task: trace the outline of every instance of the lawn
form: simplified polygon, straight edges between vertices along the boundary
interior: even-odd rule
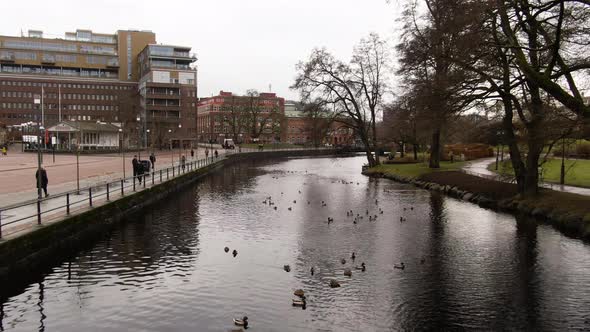
[[[370,173],[375,173],[394,174],[413,178],[418,177],[424,174],[435,172],[458,170],[465,165],[465,162],[456,162],[452,163],[450,162],[444,161],[440,163],[441,168],[437,169],[433,169],[429,168],[427,163],[403,164],[387,164],[389,165],[382,164],[372,168],[367,171]]]
[[[566,173],[565,178],[565,184],[575,186],[586,187],[590,187],[590,160],[577,159],[579,160],[565,160],[565,167]],[[560,177],[561,159],[550,159],[542,165],[543,173],[543,180],[547,182],[559,183]],[[488,170],[496,172],[505,175],[512,175],[514,174],[510,160],[505,160],[500,166],[498,171],[495,170],[495,162],[488,165]]]

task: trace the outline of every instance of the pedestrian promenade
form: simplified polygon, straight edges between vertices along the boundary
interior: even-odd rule
[[[136,176],[134,179],[131,165],[134,152],[126,160],[125,178],[123,175],[122,156],[116,155],[88,156],[88,158],[79,158],[86,163],[80,165],[80,174],[85,167],[90,168],[84,172],[86,177],[80,180],[79,191],[75,181],[71,181],[72,176],[77,176],[71,164],[71,155],[51,166],[45,158],[44,166],[48,171],[50,196],[38,199],[35,180],[36,167],[32,167],[31,156],[14,155],[14,159],[20,168],[5,164],[0,174],[7,183],[0,192],[0,241],[9,239],[43,226],[62,220],[66,217],[80,213],[137,192],[148,189],[154,186],[222,160],[229,154],[241,152],[239,150],[224,150],[214,145],[212,151],[218,150],[218,158],[211,152],[206,156],[204,147],[195,148],[195,156],[191,159],[190,150],[186,153],[175,151],[156,155],[156,169],[142,177],[142,183]],[[182,154],[186,156],[185,168],[180,165],[179,159]],[[289,149],[272,149],[269,151],[307,150],[303,148]],[[56,176],[59,182],[60,176],[69,180],[61,183],[54,183]],[[119,166],[119,170],[110,171],[102,168]],[[257,152],[257,149],[241,149],[242,152]],[[143,160],[147,160],[150,154],[141,154]],[[12,185],[16,192],[9,192]],[[27,190],[16,191],[23,188]]]

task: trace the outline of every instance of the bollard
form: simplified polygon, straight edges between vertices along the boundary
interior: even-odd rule
[[[142,175],[143,179],[143,187],[145,190],[146,184],[146,176]]]
[[[159,172],[160,174],[159,173],[160,180],[160,184],[162,181],[162,172],[161,168]]]
[[[133,180],[133,190],[136,191],[136,178],[134,175]]]
[[[66,214],[69,215],[70,213],[70,195],[68,192],[66,195]]]
[[[176,167],[172,166],[172,175],[174,178],[175,174],[175,168]]]
[[[124,181],[123,179],[119,181],[121,181],[121,196],[124,196]]]
[[[89,204],[91,208],[92,206],[92,189],[90,186],[89,191]]]
[[[166,169],[167,180],[169,180],[169,168]]]
[[[108,202],[110,199],[109,184],[108,182],[106,185],[106,198]]]
[[[154,183],[155,172],[152,172],[152,185],[153,187]]]
[[[38,225],[41,225],[41,212],[40,199],[38,199],[37,202],[37,215]]]

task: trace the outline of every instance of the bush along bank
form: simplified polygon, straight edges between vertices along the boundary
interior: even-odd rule
[[[373,177],[381,177],[403,183],[409,183],[425,189],[440,192],[452,197],[473,203],[485,208],[520,215],[530,216],[542,222],[548,223],[569,236],[578,237],[590,242],[590,198],[586,196],[554,191],[547,189],[542,189],[537,197],[531,198],[524,198],[516,194],[516,185],[487,179],[463,173],[458,171],[434,172],[421,175],[417,177],[409,177],[389,172],[376,171],[369,169],[362,174]]]

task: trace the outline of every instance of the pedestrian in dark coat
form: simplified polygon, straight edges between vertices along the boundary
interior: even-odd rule
[[[36,178],[37,188],[42,188],[46,197],[48,196],[47,187],[48,183],[48,179],[46,170],[43,168],[41,168],[40,171],[38,169],[36,173]],[[39,179],[39,176],[41,176],[41,179]]]
[[[152,170],[155,171],[155,166],[156,158],[153,152],[152,152],[149,158],[152,165]]]
[[[141,177],[139,177],[137,176],[140,175],[140,168],[141,166],[137,158],[137,155],[134,155],[134,157],[132,160],[133,174],[134,178],[138,177],[139,181],[141,184]]]
[[[218,152],[216,149],[214,153],[215,153],[215,158],[218,158]]]
[[[194,149],[191,149],[191,159],[194,159]]]
[[[185,168],[186,158],[184,155],[182,155],[181,160],[181,164],[183,172],[184,172]]]

